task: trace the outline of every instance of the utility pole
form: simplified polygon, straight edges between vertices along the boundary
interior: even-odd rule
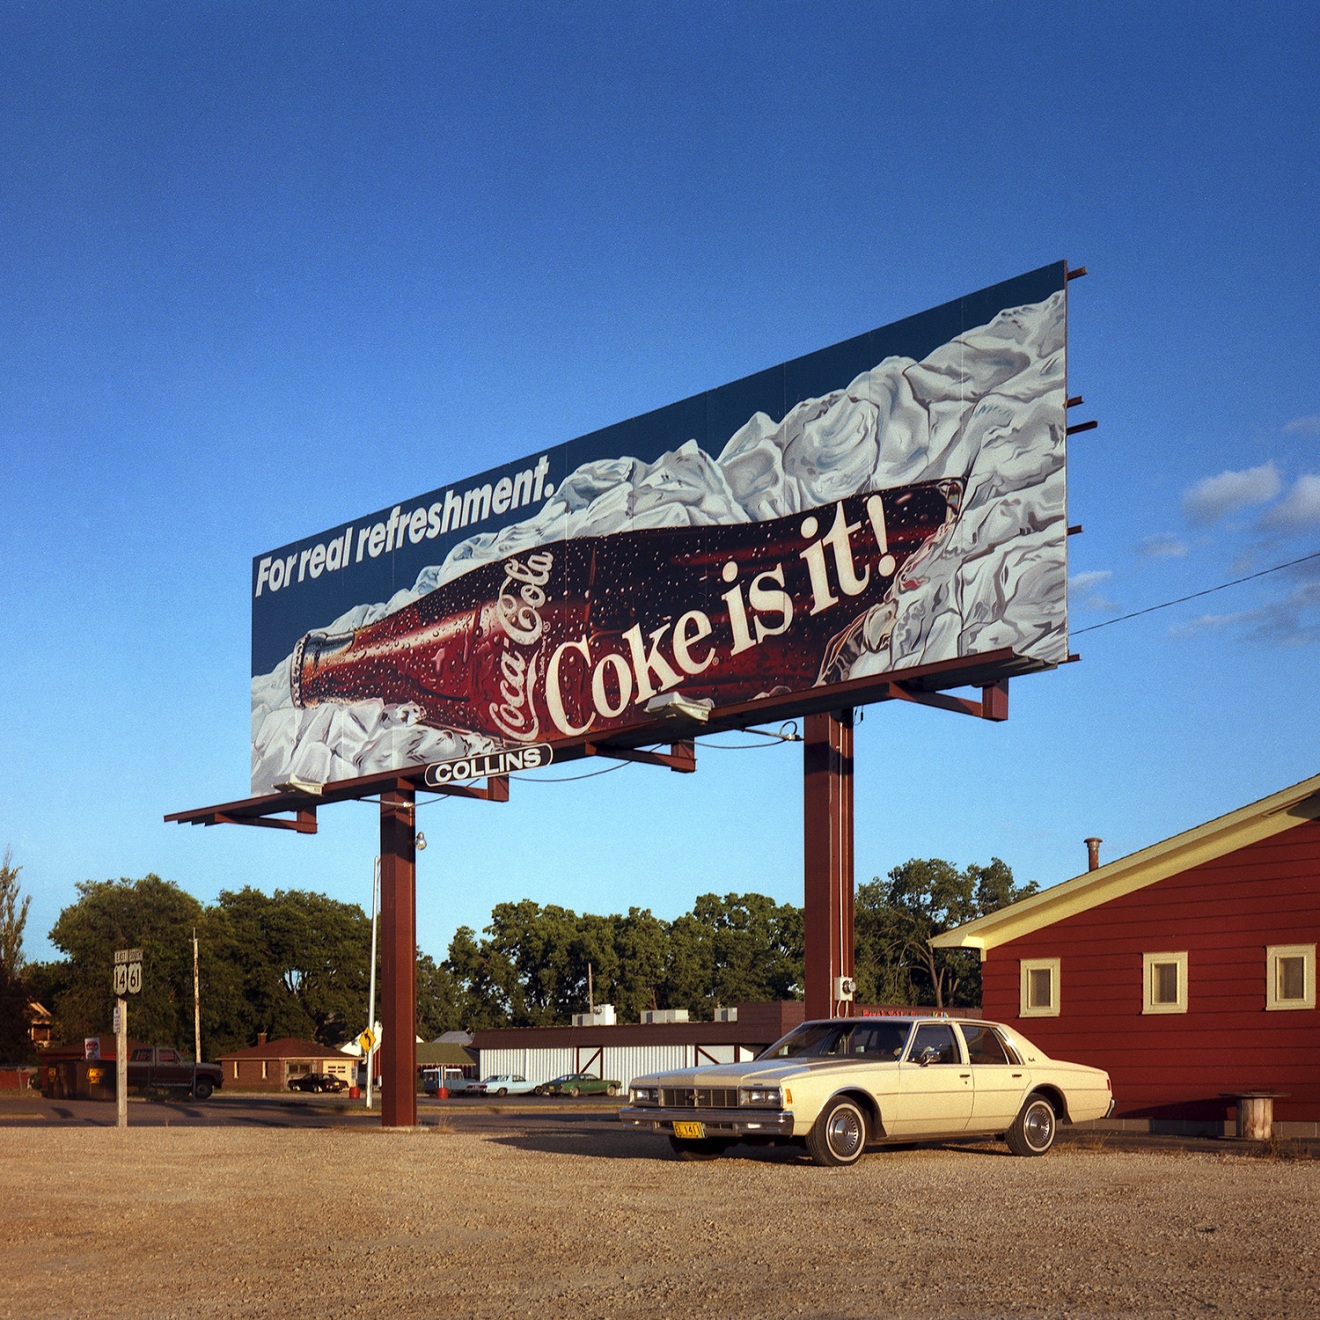
[[[380,877],[381,863],[379,855],[374,861],[371,930],[371,943],[367,1029],[373,1038],[376,1034],[375,1013],[377,947],[377,929],[380,893]],[[374,1049],[374,1044],[364,1052],[366,1067],[366,1109],[372,1109]]]
[[[127,1092],[128,1088],[128,1055],[127,1000],[122,995],[116,999],[115,1020],[116,1050],[116,1090],[117,1112],[116,1124],[118,1128],[126,1128],[128,1124]]]
[[[200,1029],[200,1002],[198,944],[196,930],[194,926],[193,931],[193,972],[195,1049],[194,1062],[199,1064],[202,1060]]]

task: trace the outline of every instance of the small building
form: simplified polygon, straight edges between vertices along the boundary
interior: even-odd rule
[[[225,1089],[260,1091],[286,1091],[291,1080],[312,1073],[323,1073],[340,1078],[347,1085],[352,1085],[357,1061],[336,1048],[296,1038],[282,1038],[270,1042],[262,1032],[256,1045],[219,1056]]]
[[[583,1073],[618,1081],[625,1089],[634,1077],[665,1069],[749,1060],[805,1020],[802,1000],[743,1004],[721,1011],[722,1021],[690,1022],[675,1014],[650,1014],[654,1020],[640,1024],[606,1024],[477,1030],[473,1042],[479,1056],[481,1076],[517,1073],[538,1084],[566,1074]]]
[[[440,1069],[439,1076],[475,1079],[478,1072],[478,1057],[476,1051],[455,1041],[438,1040],[430,1042],[419,1042],[416,1046],[416,1066],[419,1074],[426,1068]]]
[[[1149,1130],[1223,1133],[1239,1093],[1274,1092],[1275,1130],[1282,1136],[1320,1136],[1320,1017],[1316,993],[1316,952],[1320,937],[1320,775],[1117,861],[1095,867],[1075,878],[934,938],[936,947],[980,950],[985,1017],[1014,1024],[1052,1056],[1105,1068],[1111,1075],[1118,1119]]]

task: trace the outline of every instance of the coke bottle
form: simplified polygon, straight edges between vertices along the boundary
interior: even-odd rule
[[[913,558],[938,541],[957,516],[963,483],[943,480],[854,496],[803,513],[752,523],[648,529],[553,542],[470,570],[374,623],[346,633],[309,632],[297,642],[291,666],[291,694],[297,707],[372,699],[412,707],[418,721],[516,743],[564,739],[646,721],[645,704],[666,691],[722,706],[841,680],[862,648],[862,630],[905,586]]]

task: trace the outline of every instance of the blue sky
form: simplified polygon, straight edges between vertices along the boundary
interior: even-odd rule
[[[284,3],[9,3],[0,8],[0,443],[3,447],[0,829],[32,898],[27,953],[50,957],[45,935],[81,881],[158,872],[207,902],[223,888],[308,888],[367,905],[378,815],[368,803],[326,808],[314,839],[255,829],[165,826],[163,814],[247,795],[249,576],[252,555],[1062,258],[1091,272],[1070,289],[1069,386],[1101,426],[1070,443],[1071,606],[1077,664],[1014,683],[1011,720],[998,726],[892,703],[869,709],[857,735],[857,880],[918,856],[1007,861],[1018,877],[1051,885],[1083,869],[1087,834],[1116,858],[1319,771],[1320,559],[1130,621],[1095,625],[1320,550],[1320,333],[1316,330],[1320,11],[1313,5],[1110,5],[832,4],[593,6]],[[755,890],[801,902],[801,749],[705,749],[691,778],[638,767],[568,784],[516,782],[510,804],[433,803],[420,808],[419,944],[439,958],[458,924],[483,926],[493,903],[526,897],[583,911],[684,912],[698,893]]]

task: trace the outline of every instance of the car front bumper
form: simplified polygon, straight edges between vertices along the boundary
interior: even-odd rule
[[[689,1107],[625,1106],[619,1110],[620,1121],[631,1126],[656,1131],[672,1131],[673,1123],[701,1123],[707,1136],[760,1136],[783,1137],[791,1136],[794,1128],[793,1111],[766,1109],[725,1109]]]

